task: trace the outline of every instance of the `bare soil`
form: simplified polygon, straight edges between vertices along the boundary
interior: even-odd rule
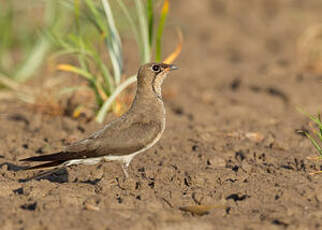
[[[36,173],[20,171],[25,166],[18,159],[35,155],[47,154],[58,150],[65,144],[84,137],[101,126],[93,121],[75,120],[67,116],[52,116],[34,111],[28,106],[17,101],[1,101],[0,109],[0,229],[11,229],[322,229],[322,176],[309,174],[322,168],[321,162],[309,160],[316,152],[308,140],[296,132],[297,129],[308,128],[308,119],[296,110],[297,105],[312,114],[321,111],[322,86],[321,75],[308,73],[298,68],[297,46],[298,39],[308,27],[322,21],[322,0],[244,0],[240,1],[200,0],[171,1],[170,30],[165,45],[169,51],[177,44],[174,29],[177,25],[183,29],[185,40],[183,52],[176,64],[181,68],[167,79],[164,88],[167,110],[167,128],[159,143],[151,149],[135,158],[131,163],[130,178],[125,179],[119,164],[113,161],[94,166],[78,166],[65,169],[39,180],[25,180]]]

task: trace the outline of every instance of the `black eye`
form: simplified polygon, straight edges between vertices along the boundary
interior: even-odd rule
[[[161,71],[161,67],[158,65],[153,65],[152,68],[153,71],[157,73]]]

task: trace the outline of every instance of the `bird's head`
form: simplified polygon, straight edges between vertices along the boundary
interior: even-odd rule
[[[152,89],[152,91],[157,95],[155,96],[161,97],[161,86],[164,80],[169,72],[177,69],[176,65],[171,64],[159,63],[147,63],[149,64],[142,65],[139,70],[137,78],[138,84],[137,83],[138,89],[143,89],[147,90]]]

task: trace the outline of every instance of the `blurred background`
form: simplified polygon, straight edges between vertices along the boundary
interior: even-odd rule
[[[89,229],[107,227],[140,229],[178,226],[186,229],[193,225],[200,229],[213,229],[214,224],[226,229],[283,229],[290,227],[301,229],[319,229],[321,225],[321,177],[312,175],[322,170],[321,160],[322,126],[318,114],[322,109],[322,0],[316,0],[123,0],[0,0],[0,127],[0,159],[11,164],[0,163],[0,208],[6,215],[0,215],[1,226],[18,227],[50,226],[53,220],[60,229],[78,226]],[[132,163],[133,179],[123,182],[119,179],[119,165],[110,164],[72,168],[47,180],[22,182],[16,162],[22,158],[59,151],[63,146],[81,138],[101,127],[102,123],[121,115],[131,104],[135,90],[135,75],[139,65],[151,61],[174,62],[180,69],[171,74],[164,83],[163,94],[167,111],[167,128],[159,143]],[[212,210],[222,200],[226,208]]]
[[[53,1],[32,0],[22,1],[1,1],[1,24],[0,63],[1,85],[0,98],[17,98],[30,104],[38,104],[46,112],[55,114],[76,115],[87,110],[88,116],[95,116],[108,98],[112,96],[118,85],[135,73],[138,65],[151,60],[164,59],[183,43],[175,30],[179,29],[186,39],[185,48],[180,61],[189,67],[189,74],[183,72],[186,77],[179,78],[186,81],[187,75],[193,76],[189,81],[196,81],[196,85],[206,84],[208,89],[212,83],[219,85],[215,79],[235,81],[236,86],[242,81],[261,84],[265,81],[286,80],[297,74],[300,79],[305,74],[321,74],[322,50],[321,46],[322,28],[319,12],[321,2],[312,0],[306,3],[294,0],[282,1],[207,1],[203,4],[189,2],[184,6],[179,0],[170,4],[171,17],[167,18],[169,1],[144,1],[141,5],[152,12],[140,11],[136,2],[124,1],[120,4],[115,1],[109,1],[114,25],[121,42],[120,50],[113,57],[121,59],[121,70],[115,69],[115,64],[119,60],[113,60],[112,44],[113,30],[108,22],[108,17],[101,1],[81,1],[77,0]],[[103,114],[112,109],[117,115],[125,111],[132,99],[123,95],[115,105],[114,99]],[[72,109],[66,112],[66,99],[61,100],[62,94],[68,94],[69,98],[76,94],[82,97],[92,97],[90,106],[81,105],[76,96]],[[50,96],[30,92],[50,90]],[[145,14],[146,22],[140,22],[140,12]],[[73,79],[67,87],[66,82],[71,79],[70,75],[79,77]],[[284,73],[286,65],[291,72]],[[76,85],[74,79],[86,81],[82,83],[78,81]],[[207,98],[207,92],[203,92],[203,97]],[[148,35],[145,39],[145,31]],[[249,78],[244,75],[253,76]]]
[[[1,47],[0,78],[2,87],[1,98],[16,98],[40,108],[44,112],[54,115],[64,115],[77,117],[81,114],[88,113],[88,117],[95,117],[100,124],[104,119],[107,112],[112,110],[118,116],[127,109],[132,98],[118,98],[119,94],[136,80],[135,75],[139,65],[152,61],[159,62],[166,59],[163,53],[163,38],[169,7],[169,1],[104,1],[92,0],[36,1],[30,0],[22,2],[14,1],[3,1],[1,7]],[[180,53],[182,46],[182,31],[173,27],[171,31],[178,35],[177,49],[168,55],[169,61],[174,59]],[[80,81],[67,83],[69,78],[68,73],[76,74],[84,84]],[[69,99],[76,94],[75,101],[68,100],[68,111],[66,111],[66,99],[61,99],[63,94],[69,94]],[[65,78],[53,79],[52,75],[59,75],[59,71],[67,72]],[[79,97],[87,98],[88,105],[81,105]],[[51,94],[44,97],[43,92],[49,90]],[[25,86],[32,83],[31,89]]]

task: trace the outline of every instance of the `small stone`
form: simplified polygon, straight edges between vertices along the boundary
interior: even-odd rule
[[[264,140],[264,136],[262,134],[255,132],[249,132],[245,134],[246,138],[247,138],[252,141],[258,143],[263,141]]]
[[[84,206],[85,209],[88,210],[95,211],[99,211],[100,210],[99,207],[93,205],[88,203],[85,203]]]

